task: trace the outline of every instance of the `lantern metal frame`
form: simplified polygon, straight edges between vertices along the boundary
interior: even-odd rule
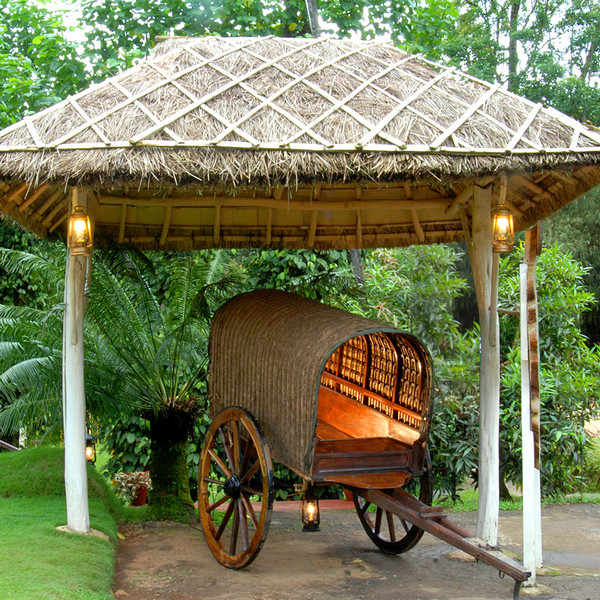
[[[508,253],[512,251],[514,244],[514,220],[511,210],[505,205],[501,203],[493,213],[492,228],[492,233],[493,237],[492,242],[494,252],[501,253]]]
[[[90,255],[92,250],[93,243],[92,238],[91,222],[89,217],[82,206],[75,206],[69,220],[67,240],[67,245],[70,249],[72,255]]]

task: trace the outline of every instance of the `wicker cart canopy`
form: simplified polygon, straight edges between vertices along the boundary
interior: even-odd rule
[[[494,186],[494,202],[504,201],[512,208],[518,229],[527,228],[600,182],[600,135],[597,130],[490,84],[401,51],[382,41],[313,38],[174,38],[160,44],[145,62],[0,131],[0,209],[42,236],[63,232],[70,209],[69,186],[85,187],[98,245],[107,240],[130,243],[140,248],[164,250],[252,246],[336,248],[369,247],[462,241],[470,224],[473,185]]]
[[[417,352],[427,373],[431,368],[431,360],[425,347],[412,335],[379,322],[368,319],[292,294],[275,290],[259,290],[236,296],[217,311],[212,324],[210,342],[209,396],[212,415],[228,406],[238,406],[249,410],[258,420],[264,431],[274,459],[287,465],[299,473],[308,476],[311,472],[313,443],[316,421],[317,401],[322,374],[328,359],[340,345],[352,338],[382,333],[409,345]]]

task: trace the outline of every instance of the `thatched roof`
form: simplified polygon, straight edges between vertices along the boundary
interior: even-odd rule
[[[487,83],[398,50],[388,43],[318,38],[205,38],[174,38],[158,45],[150,59],[0,132],[0,208],[43,236],[62,227],[68,214],[67,186],[78,185],[94,192],[93,211],[98,234],[146,248],[263,245],[338,247],[393,245],[463,239],[472,183],[488,186],[502,174],[510,176],[503,190],[522,228],[547,215],[599,182],[600,134],[595,129]]]

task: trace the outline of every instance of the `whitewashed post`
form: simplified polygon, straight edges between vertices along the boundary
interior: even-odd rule
[[[523,563],[525,568],[531,572],[531,577],[525,582],[525,586],[534,586],[536,582],[536,569],[542,566],[541,495],[540,471],[535,468],[534,443],[534,437],[531,427],[528,328],[527,283],[528,265],[520,264],[520,324],[521,346],[521,378],[522,400],[521,406],[522,448],[523,519]]]
[[[90,533],[88,500],[87,467],[85,455],[86,435],[86,410],[84,376],[84,315],[86,306],[85,293],[86,278],[90,256],[73,256],[68,249],[65,279],[65,304],[63,326],[63,415],[65,450],[65,485],[66,493],[67,527],[71,532]],[[85,206],[85,198],[75,187],[72,192],[72,206]]]
[[[493,284],[493,278],[497,276],[497,268],[493,269],[496,258],[492,250],[492,217],[491,210],[492,190],[491,186],[486,188],[475,186],[473,194],[473,229],[471,254],[473,275],[477,297],[481,333],[480,362],[480,406],[478,476],[479,502],[478,506],[477,537],[492,546],[497,546],[499,506],[499,408],[500,386],[500,355],[499,348],[497,300],[492,294],[497,294],[497,283]]]

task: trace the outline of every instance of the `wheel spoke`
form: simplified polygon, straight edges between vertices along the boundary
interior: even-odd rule
[[[253,464],[252,466],[245,475],[241,478],[241,482],[244,483],[252,478],[256,473],[260,467],[260,462],[258,458]]]
[[[241,496],[242,502],[243,502],[247,512],[249,515],[253,523],[255,528],[258,528],[258,519],[256,513],[253,508],[251,503],[248,498],[244,495]]]
[[[388,528],[390,536],[390,541],[395,543],[396,539],[395,527],[394,520],[393,521],[394,514],[392,512],[386,511],[387,520],[388,524]]]
[[[235,555],[237,546],[237,540],[239,533],[239,527],[240,523],[239,514],[239,510],[237,509],[238,501],[239,500],[235,500],[231,503],[234,505],[233,517],[233,521],[230,544],[230,555]]]
[[[241,530],[242,546],[243,551],[247,550],[249,543],[248,526],[245,508],[242,500],[238,500],[237,505],[238,506],[240,530]]]
[[[218,500],[206,508],[207,512],[211,512],[220,506],[225,502],[230,499],[230,497],[226,495],[224,495]]]
[[[238,421],[232,421],[232,435],[233,438],[232,442],[233,462],[232,466],[235,474],[239,477],[240,471],[240,444],[239,425]]]
[[[361,511],[363,515],[366,514],[367,511],[371,504],[370,502],[365,501],[362,507],[361,506]]]
[[[401,519],[401,522],[407,534],[410,530],[412,526],[412,523],[408,522],[404,519]]]
[[[235,462],[232,455],[229,440],[227,440],[227,435],[223,428],[219,427],[218,429],[221,442],[231,469],[235,469]],[[232,470],[230,475],[234,474]]]
[[[242,486],[242,488],[241,488],[246,494],[250,495],[263,496],[263,494],[262,490],[257,490],[250,488],[246,486]]]
[[[225,481],[211,478],[207,477],[205,477],[204,476],[203,481],[217,485],[222,486],[225,484]]]
[[[255,452],[255,447],[252,439],[249,435],[248,438],[245,442],[243,455],[240,467],[239,475],[243,474],[247,467],[252,453]]]
[[[227,478],[231,477],[233,474],[216,453],[213,449],[209,449],[208,452],[222,472]]]
[[[215,539],[219,541],[232,515],[234,507],[234,501],[232,500],[228,506],[220,526],[216,533]]]
[[[374,532],[379,535],[381,528],[381,526],[383,511],[380,507],[377,507],[376,516],[376,520]]]

